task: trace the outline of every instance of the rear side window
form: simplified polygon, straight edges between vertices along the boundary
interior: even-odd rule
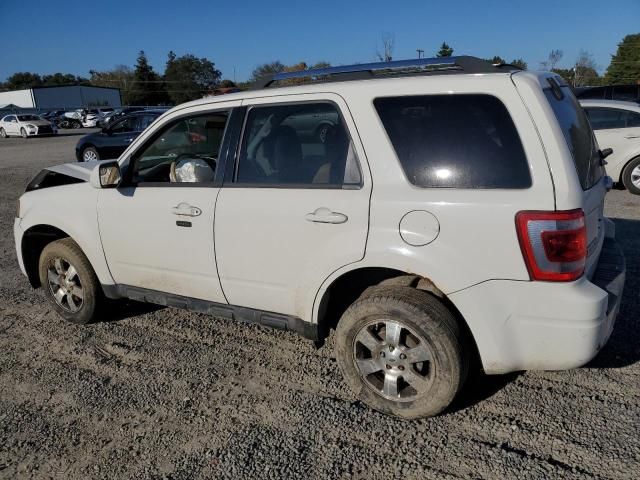
[[[592,130],[586,115],[568,86],[561,87],[554,83],[556,89],[547,88],[543,90],[553,110],[573,158],[580,182],[583,189],[587,190],[597,183],[603,177],[603,169],[601,165],[601,161]]]
[[[627,113],[625,110],[606,108],[586,108],[585,110],[590,121],[593,130],[626,128]]]
[[[525,153],[513,121],[502,102],[492,95],[462,94],[458,95],[438,95],[376,98],[373,102],[409,182],[419,187],[481,188],[490,189],[523,189],[531,186],[531,177]]]

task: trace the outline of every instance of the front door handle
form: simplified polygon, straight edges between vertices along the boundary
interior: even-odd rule
[[[636,135],[626,135],[625,138],[628,139],[635,139],[640,138],[640,134]]]
[[[193,217],[199,216],[202,212],[200,208],[193,206],[183,202],[172,208],[171,210],[174,215],[188,216]]]
[[[334,212],[329,209],[324,207],[320,207],[313,212],[305,215],[305,220],[316,223],[323,223],[340,224],[344,223],[348,220],[347,216],[343,214],[338,212]]]

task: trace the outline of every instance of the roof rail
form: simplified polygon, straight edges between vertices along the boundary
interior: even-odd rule
[[[294,79],[302,79],[309,78],[312,82],[357,80],[392,75],[416,75],[430,73],[451,73],[451,71],[457,71],[461,73],[498,73],[502,67],[508,67],[512,70],[519,70],[516,66],[506,64],[496,65],[476,57],[468,56],[456,56],[454,57],[428,58],[369,63],[313,69],[290,72],[281,72],[261,77],[254,82],[251,89],[260,89],[268,87],[277,82]]]

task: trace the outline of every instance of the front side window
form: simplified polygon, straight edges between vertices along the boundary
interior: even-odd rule
[[[278,185],[327,187],[358,186],[362,181],[354,146],[335,104],[327,103],[292,104],[251,108],[247,116],[236,175],[236,183],[270,186]]]
[[[627,125],[628,112],[625,110],[609,108],[590,108],[585,109],[586,112],[592,127],[595,130],[612,129],[625,128]]]
[[[132,172],[132,180],[134,184],[149,182],[184,183],[204,183],[213,182],[215,174],[219,152],[228,118],[228,112],[217,112],[208,114],[184,118],[172,123],[143,148],[141,153],[134,158]]]
[[[572,155],[578,176],[583,190],[589,189],[597,183],[604,174],[600,156],[598,151],[593,132],[583,108],[582,108],[568,86],[556,86],[555,89],[545,87],[544,92],[565,138],[568,147]]]
[[[490,95],[468,94],[390,97],[374,99],[375,107],[407,178],[413,185],[426,188],[438,187],[461,188],[496,188],[523,189],[531,186],[531,178],[527,159],[517,131],[510,115],[500,100]]]

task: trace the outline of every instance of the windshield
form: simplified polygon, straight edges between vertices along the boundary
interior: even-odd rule
[[[43,119],[36,115],[18,115],[19,122],[20,121],[22,122],[27,121],[34,121],[41,120]]]

